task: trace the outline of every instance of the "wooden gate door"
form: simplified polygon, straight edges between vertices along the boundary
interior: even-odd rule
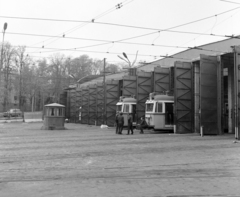
[[[239,113],[240,107],[239,105],[240,101],[240,46],[236,46],[233,48],[234,52],[234,116],[235,134],[235,138],[238,140],[240,140],[240,129],[239,131],[240,125],[240,117]]]
[[[200,126],[202,127],[204,135],[205,134],[217,134],[221,133],[221,72],[220,61],[218,61],[218,57],[214,56],[200,55]]]
[[[174,105],[174,113],[176,129],[175,133],[192,133],[193,131],[193,104],[192,83],[192,66],[190,62],[181,62],[177,61],[176,63],[175,61],[174,74],[174,100],[175,98]]]

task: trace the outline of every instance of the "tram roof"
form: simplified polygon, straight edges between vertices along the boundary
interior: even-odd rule
[[[136,103],[138,101],[134,98],[125,98],[121,101],[124,103],[127,102]]]
[[[164,95],[155,95],[153,100],[159,100],[157,101],[161,100],[170,101],[174,101],[174,96]]]

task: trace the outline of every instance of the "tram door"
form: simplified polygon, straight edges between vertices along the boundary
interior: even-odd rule
[[[221,125],[221,78],[222,80],[221,71],[221,66],[220,61],[219,61],[217,56],[214,56],[200,55],[200,85],[199,83],[200,89],[200,127],[202,127],[203,133],[206,134],[221,134],[222,130]]]
[[[171,103],[165,103],[165,126],[172,126],[174,123],[174,118],[173,105],[175,104]]]

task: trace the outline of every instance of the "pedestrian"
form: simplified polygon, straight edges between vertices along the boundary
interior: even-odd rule
[[[124,117],[121,115],[123,115],[122,111],[118,116],[117,120],[118,122],[118,134],[122,134],[122,132],[124,124]]]
[[[141,120],[139,125],[140,127],[140,134],[143,134],[143,129],[146,125],[146,123],[143,117],[141,117]]]
[[[130,130],[132,135],[133,135],[133,119],[132,114],[128,113],[127,119],[128,121],[128,133],[127,133],[129,136]]]
[[[116,115],[115,119],[116,129],[116,134],[118,134],[118,120],[119,112],[117,112]]]

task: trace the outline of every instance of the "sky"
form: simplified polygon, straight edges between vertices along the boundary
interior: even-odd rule
[[[48,58],[55,55],[64,54],[64,56],[74,58],[85,54],[92,58],[101,60],[105,58],[108,63],[114,63],[125,62],[119,56],[123,57],[122,52],[126,53],[131,63],[137,58],[136,65],[140,62],[145,62],[149,63],[184,50],[188,47],[193,47],[217,41],[226,39],[226,35],[240,35],[240,0],[231,0],[227,1],[219,0],[0,0],[0,26],[1,30],[0,43],[3,39],[3,30],[4,22],[8,24],[7,28],[5,32],[4,42],[8,42],[14,46],[26,46],[26,53],[34,59]]]

